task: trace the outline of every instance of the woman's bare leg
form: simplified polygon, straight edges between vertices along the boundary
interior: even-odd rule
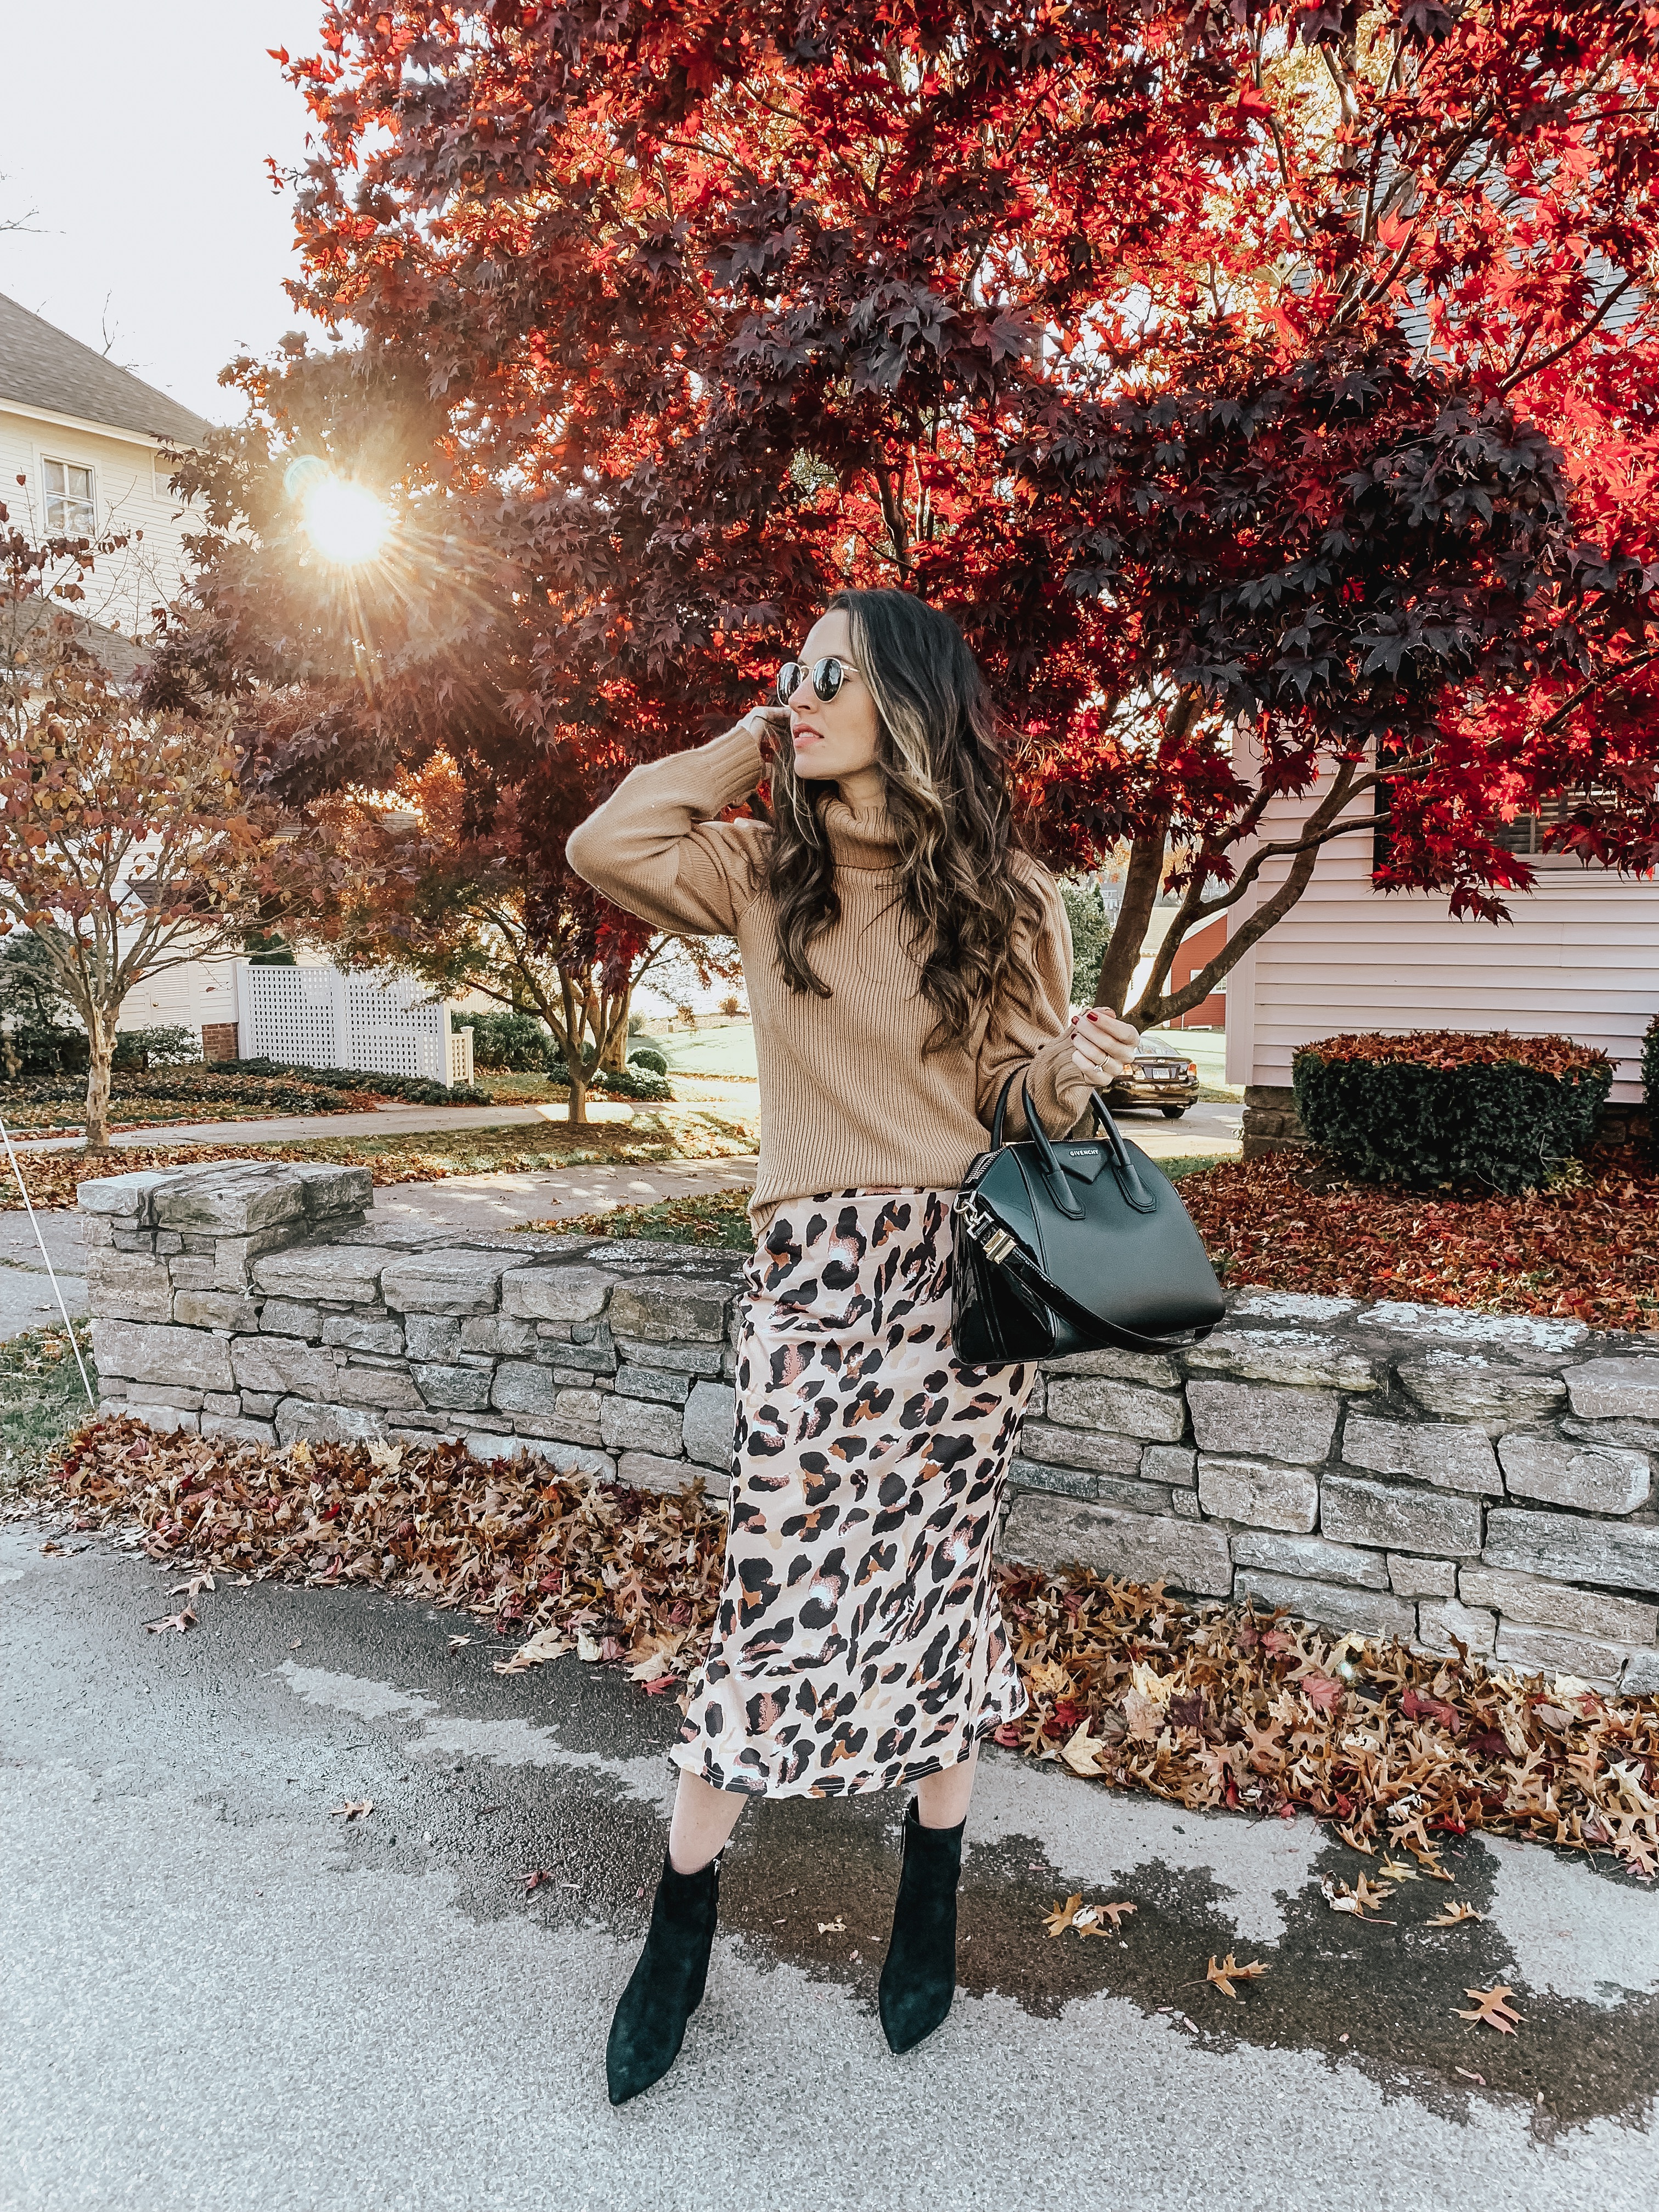
[[[965,1821],[975,1784],[979,1745],[977,1738],[968,1758],[948,1770],[924,1778],[916,1786],[917,1818],[923,1827],[933,1829],[953,1828]]]
[[[671,1865],[680,1875],[693,1875],[709,1864],[726,1842],[748,1802],[748,1793],[718,1790],[700,1778],[681,1771],[671,1824],[668,1850]]]

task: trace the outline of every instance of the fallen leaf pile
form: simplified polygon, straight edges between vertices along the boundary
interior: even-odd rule
[[[1599,1328],[1659,1328],[1659,1170],[1631,1148],[1591,1154],[1581,1180],[1514,1197],[1434,1196],[1330,1178],[1330,1170],[1304,1152],[1281,1152],[1193,1170],[1181,1179],[1182,1197],[1228,1288],[1250,1285],[1289,1291],[1449,1304],[1492,1311],[1571,1316]]]
[[[1611,1852],[1644,1877],[1659,1872],[1659,1700],[1607,1698],[1578,1681],[1489,1676],[1477,1662],[1426,1656],[1216,1603],[1193,1605],[1076,1567],[1055,1573],[1012,1565],[999,1568],[1002,1608],[1030,1710],[996,1732],[999,1743],[1087,1778],[1146,1791],[1187,1808],[1239,1806],[1265,1815],[1305,1808],[1398,1878],[1413,1869],[1445,1880],[1441,1839],[1481,1829],[1538,1836],[1561,1845]],[[473,1613],[517,1644],[496,1663],[510,1673],[566,1654],[623,1667],[647,1692],[679,1686],[702,1656],[719,1591],[726,1522],[700,1485],[669,1496],[556,1475],[537,1458],[480,1463],[458,1444],[417,1451],[394,1445],[295,1444],[288,1453],[145,1428],[118,1416],[85,1425],[65,1446],[47,1486],[82,1530],[136,1524],[145,1553],[175,1567],[397,1591]],[[1346,1908],[1364,1917],[1388,1887],[1364,1879]]]

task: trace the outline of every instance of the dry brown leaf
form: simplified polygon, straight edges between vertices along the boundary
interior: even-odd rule
[[[1056,1937],[1072,1925],[1083,1902],[1082,1894],[1079,1893],[1069,1897],[1063,1905],[1055,1904],[1046,1917],[1043,1923],[1049,1938]]]
[[[1443,1928],[1471,1922],[1480,1922],[1484,1917],[1470,1904],[1462,1900],[1449,1901],[1445,1909],[1441,1913],[1429,1918],[1425,1924],[1431,1927]]]
[[[821,1922],[817,1923],[817,1930],[818,1934],[847,1932],[843,1917],[838,1916],[830,1922]]]
[[[1389,1885],[1371,1883],[1361,1874],[1352,1891],[1346,1883],[1334,1883],[1328,1878],[1321,1881],[1322,1891],[1333,1911],[1361,1919],[1376,1917],[1376,1909],[1392,1892]]]
[[[343,1804],[329,1809],[331,1817],[341,1817],[349,1822],[365,1818],[374,1810],[374,1801],[367,1799],[361,1801],[349,1801]]]
[[[1137,1907],[1131,1902],[1104,1902],[1085,1906],[1074,1915],[1072,1924],[1073,1931],[1082,1936],[1103,1936],[1116,1933],[1123,1917],[1133,1914]]]
[[[1458,2016],[1476,2024],[1483,2023],[1504,2033],[1513,2033],[1516,2025],[1524,2024],[1523,2018],[1509,2007],[1507,2000],[1514,1992],[1509,1985],[1498,1984],[1488,1990],[1467,1989],[1465,1994],[1477,2000],[1474,2009],[1454,2008]]]
[[[1098,1754],[1107,1748],[1103,1740],[1091,1738],[1087,1721],[1080,1724],[1061,1747],[1060,1757],[1073,1772],[1084,1777],[1096,1776],[1108,1771],[1099,1761]]]
[[[1236,1981],[1254,1979],[1266,1974],[1269,1969],[1264,1961],[1241,1965],[1237,1963],[1234,1955],[1231,1951],[1219,1966],[1212,1954],[1209,1960],[1205,1979],[1230,1998],[1237,1999],[1237,1991],[1233,1985]]]
[[[541,1630],[516,1649],[509,1659],[491,1662],[495,1674],[506,1675],[521,1673],[567,1654],[575,1647],[572,1639],[556,1626]],[[449,1648],[453,1650],[470,1639],[451,1638]]]
[[[171,1631],[184,1634],[197,1625],[197,1616],[193,1609],[187,1607],[174,1614],[145,1623],[147,1632],[152,1633],[162,1633]]]

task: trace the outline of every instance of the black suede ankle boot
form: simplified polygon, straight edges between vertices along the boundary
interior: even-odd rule
[[[610,2100],[619,2106],[666,2075],[679,2053],[689,2018],[702,2001],[717,1917],[719,1857],[693,1875],[678,1874],[665,1853],[645,1947],[613,2016],[605,2051]]]
[[[957,1895],[965,1821],[946,1830],[922,1826],[914,1799],[907,1810],[903,1831],[903,1859],[890,1943],[878,1987],[878,2012],[889,2045],[896,2054],[910,2050],[942,2023],[951,2008],[956,1984]]]

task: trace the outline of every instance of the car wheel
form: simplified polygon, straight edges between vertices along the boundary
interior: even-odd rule
[[[1186,1105],[1164,1105],[1160,1109],[1164,1118],[1176,1119],[1182,1117],[1187,1110]]]

